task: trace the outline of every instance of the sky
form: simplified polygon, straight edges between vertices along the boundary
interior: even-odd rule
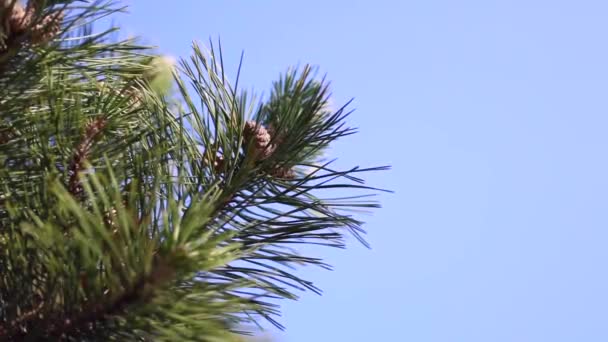
[[[131,15],[116,18],[129,34],[142,35],[164,53],[187,58],[192,41],[221,36],[227,67],[235,75],[241,50],[245,53],[242,84],[268,94],[271,82],[290,65],[313,63],[332,80],[335,104],[341,104],[354,97],[355,112],[348,122],[361,132],[336,144],[331,153],[341,167],[392,165],[392,171],[367,175],[368,184],[394,190],[396,194],[380,196],[384,207],[365,219],[371,251],[351,240],[348,250],[314,250],[336,267],[332,272],[308,268],[299,273],[314,280],[324,291],[323,295],[304,294],[299,302],[284,302],[282,320],[288,330],[267,332],[278,341],[297,342],[322,341],[510,342],[608,341],[608,133],[608,19],[608,1],[508,0],[329,1],[129,0]]]

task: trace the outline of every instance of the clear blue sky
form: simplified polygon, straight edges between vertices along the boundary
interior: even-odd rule
[[[333,152],[343,166],[393,164],[393,172],[368,176],[371,184],[396,190],[396,194],[381,197],[385,207],[367,219],[371,252],[353,243],[348,251],[322,251],[336,268],[334,272],[309,269],[303,272],[325,290],[324,296],[306,295],[297,303],[285,303],[283,321],[289,329],[284,333],[272,332],[279,341],[298,342],[323,341],[509,342],[608,341],[608,1],[513,0],[321,1],[212,0],[166,1],[130,0],[132,16],[120,18],[130,33],[142,34],[165,52],[177,56],[187,56],[191,40],[220,35],[234,71],[240,51],[245,50],[244,83],[266,92],[272,80],[289,65],[308,62],[319,65],[333,82],[336,104],[355,96],[356,111],[350,123],[361,128],[361,133],[338,144]]]

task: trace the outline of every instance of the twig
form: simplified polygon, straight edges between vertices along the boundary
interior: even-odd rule
[[[154,291],[174,278],[174,270],[163,258],[156,258],[151,273],[136,280],[130,288],[110,299],[98,300],[75,311],[71,317],[61,317],[61,314],[51,313],[46,314],[47,319],[41,320],[39,316],[43,303],[35,309],[5,324],[0,324],[0,341],[11,341],[22,340],[28,337],[28,332],[23,328],[28,327],[36,330],[47,340],[51,338],[60,338],[72,332],[84,332],[92,329],[94,323],[106,320],[112,316],[121,313],[129,306],[142,301],[148,301],[154,296]]]

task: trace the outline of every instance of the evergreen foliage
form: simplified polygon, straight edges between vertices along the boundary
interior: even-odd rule
[[[296,299],[300,290],[320,291],[313,283],[297,276],[295,268],[306,265],[329,267],[320,259],[299,254],[296,250],[301,243],[343,248],[348,232],[363,241],[358,211],[378,206],[366,196],[378,191],[365,185],[359,174],[387,168],[337,170],[319,158],[330,143],[356,131],[346,126],[347,106],[332,111],[328,104],[330,93],[327,81],[317,79],[311,66],[287,71],[273,86],[268,100],[257,100],[238,87],[238,72],[233,86],[224,72],[222,51],[212,46],[207,53],[194,44],[192,56],[175,64],[133,39],[113,39],[115,28],[94,32],[91,23],[124,9],[112,1],[31,0],[26,4],[11,0],[0,1],[0,341],[236,341],[255,331],[257,323],[265,319],[280,327],[277,317],[279,299]]]

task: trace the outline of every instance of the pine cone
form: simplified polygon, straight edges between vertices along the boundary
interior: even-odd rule
[[[270,175],[271,175],[277,178],[284,179],[294,179],[296,175],[292,168],[287,167],[283,166],[284,167],[277,167],[273,169],[270,171]]]
[[[31,17],[30,13],[23,8],[19,3],[15,3],[10,12],[7,19],[9,28],[11,34],[20,34],[24,32],[29,26],[31,22]]]
[[[0,145],[5,144],[11,141],[14,137],[14,133],[8,128],[0,128]]]
[[[44,5],[48,5],[46,1],[42,0],[29,0],[27,4],[27,6],[28,10],[35,11],[39,11],[43,9],[44,7]]]
[[[61,24],[63,20],[63,12],[55,12],[47,15],[36,25],[32,28],[31,35],[31,42],[36,45],[43,44],[47,43],[56,37],[61,31]]]
[[[271,146],[270,142],[272,138],[270,134],[266,128],[259,124],[254,121],[249,121],[245,123],[244,133],[244,137],[247,142],[253,139],[254,148],[254,152],[257,160],[263,160],[269,158],[273,154],[277,147],[273,143]]]
[[[223,172],[225,161],[222,155],[218,155],[214,161],[213,162],[213,166],[216,173],[220,173]]]

